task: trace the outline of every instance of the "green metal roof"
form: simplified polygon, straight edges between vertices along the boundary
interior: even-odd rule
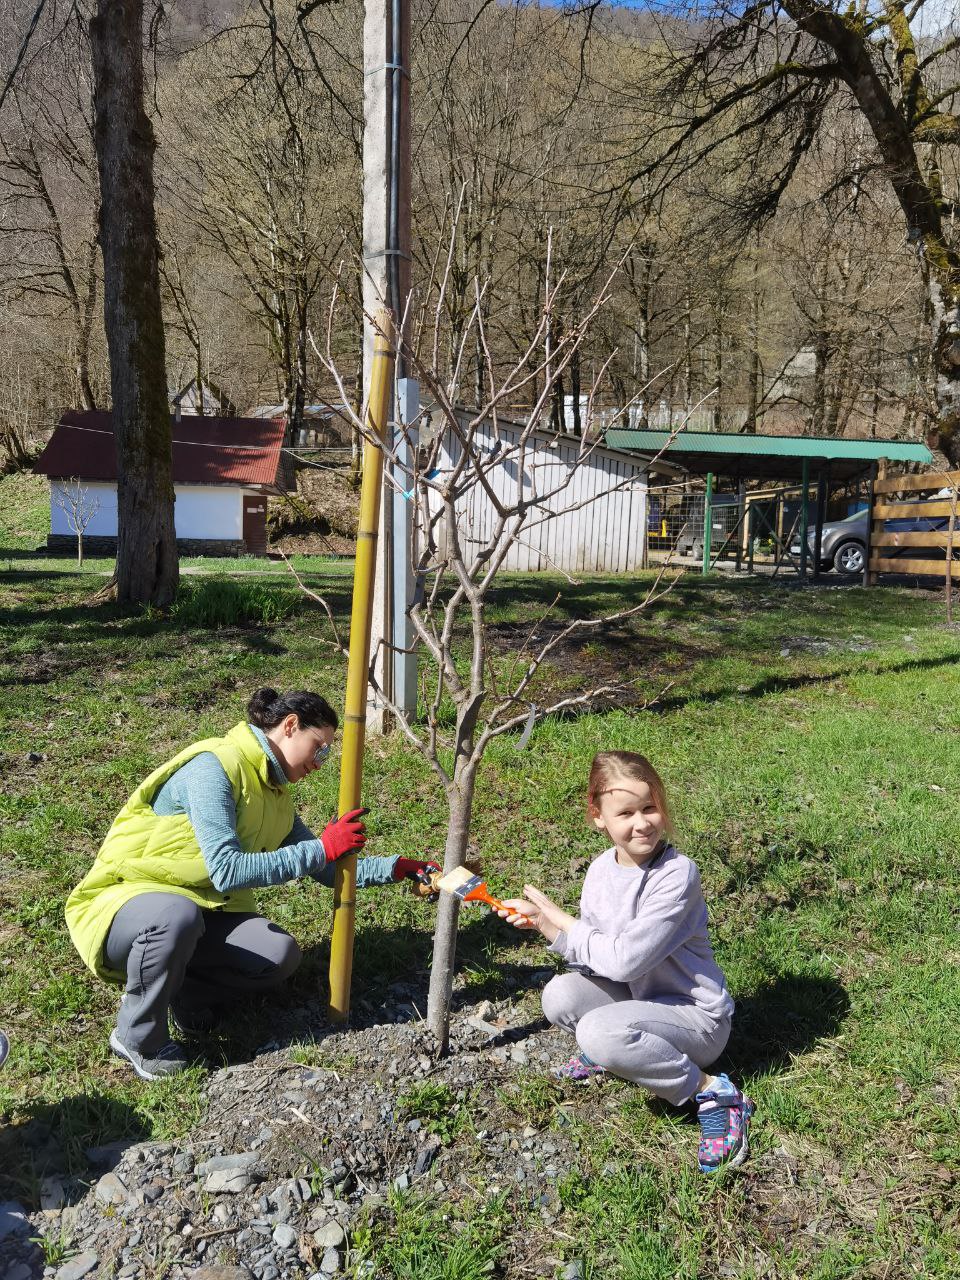
[[[671,433],[667,431],[612,429],[606,432],[605,441],[608,447],[652,455],[665,449],[665,459],[699,475],[708,472],[740,478],[800,479],[804,460],[810,461],[810,479],[829,463],[831,476],[836,479],[850,478],[864,471],[872,463],[882,458],[892,461],[929,465],[934,457],[926,446],[917,442],[864,440],[826,437],[694,432],[680,431],[670,443]]]

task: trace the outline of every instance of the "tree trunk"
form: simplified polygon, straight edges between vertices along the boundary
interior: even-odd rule
[[[749,334],[748,399],[746,421],[741,429],[745,432],[754,433],[758,430],[758,416],[761,397],[761,362],[759,348],[760,318],[760,276],[759,272],[760,236],[758,231],[756,235],[751,274]]]
[[[96,307],[97,285],[96,258],[100,247],[95,244],[90,246],[86,297],[84,302],[78,342],[77,365],[77,375],[83,407],[89,410],[95,410],[97,406],[89,375],[89,362],[92,326]]]
[[[99,0],[90,28],[94,89],[95,137],[101,194],[100,230],[104,267],[104,300],[118,469],[118,540],[116,574],[117,596],[120,601],[167,605],[175,598],[178,581],[178,561],[174,527],[174,495],[171,467],[171,441],[154,204],[153,155],[156,139],[143,105],[142,0]]]
[[[714,391],[715,397],[712,412],[713,428],[714,432],[721,432],[723,428],[722,419],[723,373],[723,314],[719,305],[716,312],[716,320],[714,338]]]
[[[692,305],[689,290],[684,294],[683,323],[683,398],[684,413],[688,416],[691,412],[693,401],[693,369],[692,326]]]
[[[455,972],[457,933],[460,900],[450,894],[442,893],[438,905],[428,1000],[427,1023],[437,1040],[440,1055],[448,1053],[451,999]],[[444,857],[444,872],[448,873],[464,864],[469,836],[475,787],[475,769],[469,766],[448,790],[449,819]]]

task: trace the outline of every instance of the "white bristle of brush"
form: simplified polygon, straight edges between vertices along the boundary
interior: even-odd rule
[[[475,874],[465,867],[460,867],[453,870],[442,877],[436,882],[438,888],[455,895],[462,896],[482,882],[481,877]]]

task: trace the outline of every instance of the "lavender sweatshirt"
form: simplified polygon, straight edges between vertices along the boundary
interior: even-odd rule
[[[735,1008],[723,975],[715,961],[707,932],[707,911],[696,866],[690,859],[670,846],[642,867],[620,866],[611,847],[589,866],[581,893],[580,916],[567,933],[560,933],[549,948],[574,968],[627,985],[632,999],[695,1005],[717,1020],[728,1018]]]

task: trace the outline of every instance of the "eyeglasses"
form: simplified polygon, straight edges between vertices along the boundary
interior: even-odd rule
[[[326,761],[330,754],[331,748],[330,744],[325,743],[318,746],[313,757],[313,763],[318,767],[322,766]]]

